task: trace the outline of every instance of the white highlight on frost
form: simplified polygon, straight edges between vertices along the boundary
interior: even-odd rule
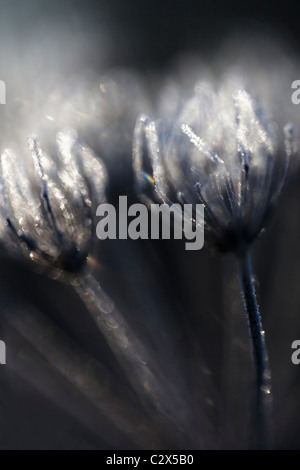
[[[211,151],[209,147],[205,142],[205,141],[195,134],[193,130],[186,124],[185,124],[181,126],[181,128],[184,134],[186,134],[192,144],[196,145],[195,146],[199,151],[203,153],[213,161],[216,163],[220,164],[224,164],[223,160],[215,153]]]

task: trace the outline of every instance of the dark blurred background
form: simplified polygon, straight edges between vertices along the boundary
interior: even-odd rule
[[[100,68],[106,70],[115,66],[133,66],[139,68],[164,67],[179,53],[190,51],[210,57],[225,38],[237,31],[251,32],[254,36],[256,32],[277,33],[284,39],[293,43],[296,48],[299,44],[299,31],[297,19],[297,2],[287,2],[283,5],[275,2],[271,6],[269,2],[246,2],[188,1],[183,4],[180,0],[146,2],[131,0],[124,2],[116,0],[99,1],[89,0],[85,1],[81,0],[59,2],[55,0],[44,2],[33,0],[22,2],[15,0],[8,2],[1,0],[1,28],[6,34],[7,43],[3,42],[3,52],[9,48],[11,42],[15,42],[20,52],[27,47],[38,48],[43,56],[42,44],[36,45],[36,37],[41,33],[42,40],[46,43],[59,45],[62,55],[58,57],[44,57],[46,66],[60,59],[67,65],[72,58],[73,67],[78,67],[80,63],[95,69]],[[73,50],[70,58],[69,53],[71,43],[83,44],[83,50]]]
[[[145,344],[159,356],[168,381],[177,387],[197,421],[197,426],[181,437],[166,438],[149,412],[137,398],[116,360],[90,318],[85,307],[70,287],[36,272],[30,266],[2,251],[0,271],[0,338],[7,344],[7,365],[0,368],[0,449],[112,449],[135,448],[247,448],[249,444],[252,384],[247,329],[239,294],[234,258],[212,254],[206,246],[199,252],[186,252],[182,241],[111,241],[100,245],[98,279]],[[57,81],[79,76],[115,76],[117,70],[128,70],[151,77],[142,82],[148,93],[147,100],[156,99],[156,77],[168,74],[179,58],[190,57],[211,65],[225,43],[238,42],[241,33],[249,47],[258,37],[277,42],[297,56],[300,46],[299,17],[295,3],[194,1],[47,0],[0,0],[0,77],[7,85],[7,109],[13,101],[12,109],[2,113],[1,122],[5,142],[19,140],[19,106],[16,96],[29,95],[37,82],[40,88],[54,75]],[[291,343],[300,337],[300,298],[298,285],[300,266],[299,172],[296,167],[273,224],[255,249],[255,267],[260,301],[273,375],[275,448],[300,449],[300,368],[291,363]],[[107,198],[114,202],[119,194],[127,194],[136,201],[130,159],[130,131],[133,127],[131,120],[126,141],[114,148],[114,154],[100,152],[108,167],[111,178]],[[83,384],[86,389],[101,387],[94,401],[58,370],[68,371],[68,377],[83,374]],[[81,138],[87,140],[97,154],[97,139],[88,128]],[[119,407],[137,427],[119,426]],[[144,435],[139,442],[137,435],[142,428]],[[38,338],[45,354],[35,345]],[[32,111],[29,102],[28,121]],[[276,48],[272,60],[276,62]]]

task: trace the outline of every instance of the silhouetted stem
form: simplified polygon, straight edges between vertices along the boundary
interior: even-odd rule
[[[257,301],[253,276],[251,252],[246,252],[245,254],[238,257],[238,266],[241,292],[243,299],[246,315],[248,322],[251,341],[251,346],[256,376],[256,407],[255,424],[257,435],[257,447],[261,449],[272,447],[272,406],[271,375],[265,341],[265,333],[262,327],[261,318]]]

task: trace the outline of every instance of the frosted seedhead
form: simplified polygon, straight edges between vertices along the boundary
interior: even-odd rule
[[[104,200],[107,175],[103,163],[98,160],[90,149],[79,141],[74,131],[59,132],[56,139],[57,149],[57,154],[52,157],[43,152],[35,136],[30,136],[28,143],[29,151],[27,158],[19,158],[9,149],[5,150],[1,156],[2,235],[2,241],[12,254],[21,254],[35,261],[40,265],[60,271],[77,272],[84,266],[88,255],[92,253],[93,247],[95,222],[94,217],[96,206]]]
[[[146,152],[152,167],[153,186],[156,197],[163,202],[171,204],[177,201],[193,204],[200,203],[205,204],[206,239],[223,251],[242,252],[252,243],[265,227],[277,202],[287,176],[291,159],[296,150],[296,142],[294,128],[290,125],[281,130],[267,117],[258,104],[245,89],[226,83],[217,88],[201,82],[195,89],[195,93],[183,108],[177,120],[171,123],[154,122],[144,117],[138,120],[135,133],[133,157],[139,192],[145,192],[146,183],[144,176],[143,161]]]

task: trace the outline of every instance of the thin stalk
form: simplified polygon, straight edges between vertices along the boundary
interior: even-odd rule
[[[111,299],[104,293],[99,282],[89,273],[73,280],[72,284],[78,294],[81,298],[102,334],[119,362],[132,386],[151,413],[155,410],[158,419],[171,424],[174,433],[176,427],[179,432],[183,432],[186,427],[186,406],[182,399],[174,392],[174,387],[167,382],[155,356],[153,352],[146,349],[128,323],[118,310]]]
[[[11,367],[22,368],[27,360],[30,371],[26,380],[30,381],[34,375],[34,367],[40,367],[46,375],[51,369],[63,377],[84,396],[95,408],[99,412],[98,425],[106,426],[108,432],[116,433],[116,438],[120,439],[120,435],[124,435],[136,445],[142,448],[151,442],[155,448],[161,448],[163,441],[155,437],[157,433],[151,422],[139,409],[136,404],[124,391],[123,385],[99,362],[84,352],[74,343],[44,315],[30,306],[30,308],[7,305],[10,307],[3,312],[8,323],[46,360],[46,364],[32,358],[27,352],[24,357],[12,362]],[[39,377],[37,386],[46,391],[51,399],[51,386],[48,391],[48,384],[42,382]],[[91,426],[93,430],[94,421],[89,422],[88,414],[84,420],[85,425]],[[80,405],[78,413],[74,412],[77,418],[81,417]],[[64,402],[58,404],[64,407]],[[144,426],[140,427],[143,421]],[[65,409],[70,409],[67,405]]]
[[[241,292],[248,324],[251,343],[252,356],[254,364],[256,379],[256,404],[255,423],[257,446],[260,449],[267,449],[272,447],[272,406],[271,375],[267,351],[265,341],[265,333],[263,329],[254,284],[251,253],[249,251],[238,257],[238,268]]]

